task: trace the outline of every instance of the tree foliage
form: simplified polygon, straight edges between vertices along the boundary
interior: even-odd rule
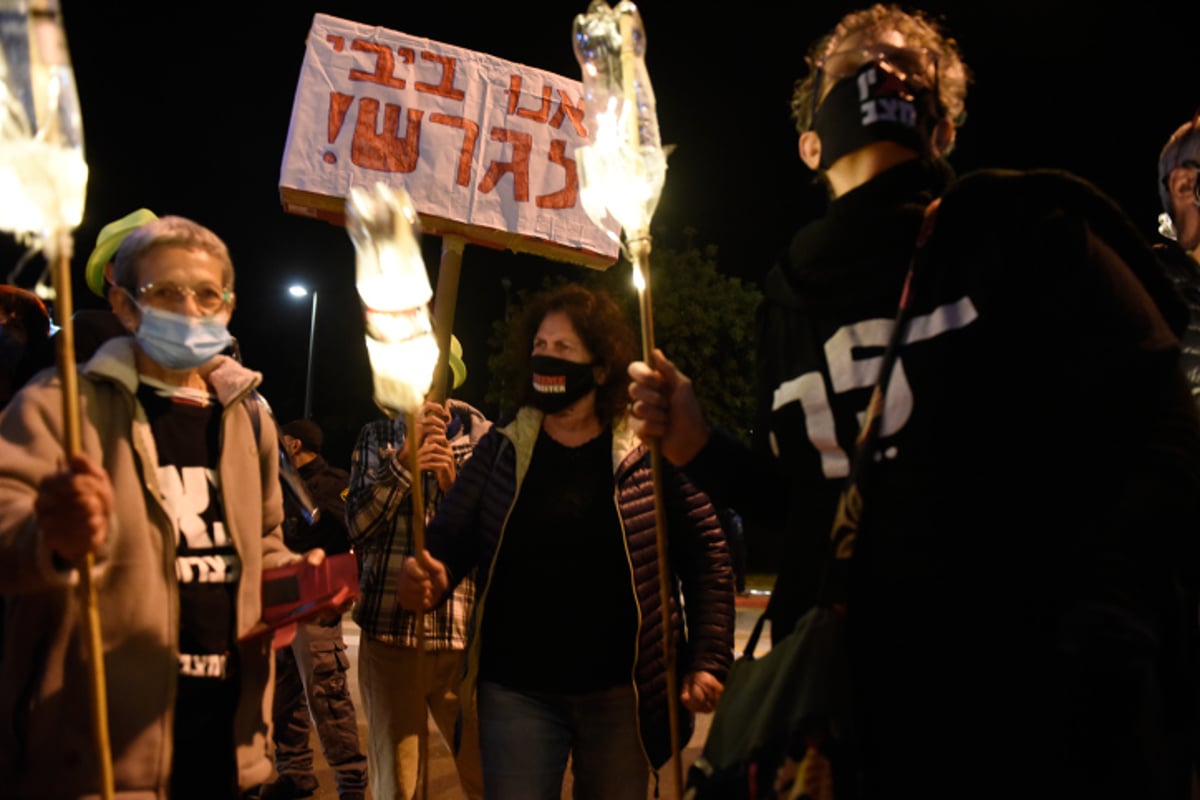
[[[651,298],[654,342],[692,381],[710,425],[726,429],[744,440],[748,439],[754,411],[754,375],[755,365],[754,314],[762,294],[752,283],[724,275],[718,270],[716,247],[696,248],[689,243],[681,249],[655,244],[651,251]],[[489,342],[491,380],[485,397],[489,407],[499,407],[503,418],[513,413],[508,388],[516,372],[517,344],[509,340],[506,320],[496,320]],[[624,258],[604,272],[582,271],[578,276],[578,283],[605,289],[624,306],[635,329],[640,325],[639,299],[631,279],[631,264]],[[565,283],[570,279],[560,274],[548,275],[539,290],[517,290],[511,319],[515,319],[533,292]]]

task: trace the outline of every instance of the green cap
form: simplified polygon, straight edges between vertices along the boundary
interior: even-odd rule
[[[145,223],[158,219],[157,215],[144,207],[104,226],[99,232],[95,246],[88,258],[85,273],[86,283],[93,293],[101,297],[105,297],[105,267],[112,260],[121,244],[130,233]]]
[[[453,389],[459,388],[465,381],[467,377],[467,369],[462,357],[462,347],[460,341],[452,334],[450,342],[450,352],[448,358],[448,365],[453,375]]]

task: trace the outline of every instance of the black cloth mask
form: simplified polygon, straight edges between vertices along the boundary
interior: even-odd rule
[[[828,170],[839,158],[877,141],[891,141],[909,148],[922,155],[928,154],[932,114],[932,93],[926,89],[914,87],[894,73],[885,62],[872,62],[835,84],[814,114],[813,129],[819,136],[821,144],[820,168]]]
[[[532,392],[530,396],[530,404],[547,414],[555,413],[566,408],[595,388],[594,367],[593,363],[580,363],[549,356],[538,355],[530,357],[530,363],[532,374]]]

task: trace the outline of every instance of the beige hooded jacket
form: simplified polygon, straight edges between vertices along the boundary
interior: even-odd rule
[[[178,673],[179,591],[175,570],[175,535],[157,479],[155,442],[144,410],[134,397],[138,379],[131,336],[108,341],[79,371],[83,451],[105,468],[113,484],[116,508],[107,546],[95,559],[94,578],[102,632],[111,749],[117,795],[123,798],[167,798],[172,751],[173,714]],[[75,572],[54,563],[41,538],[34,511],[37,485],[64,461],[60,378],[52,369],[35,377],[0,415],[0,594],[4,595],[3,651],[0,655],[0,784],[4,797],[74,798],[97,794],[100,779],[91,727],[89,688]],[[228,530],[240,557],[242,572],[237,591],[236,632],[243,635],[261,616],[261,571],[297,560],[281,539],[282,506],[275,425],[253,423],[241,400],[261,382],[261,375],[222,355],[207,379],[223,407],[218,473]],[[273,675],[269,636],[241,644],[238,661],[242,686],[235,726],[239,783],[246,789],[271,778],[269,726]]]

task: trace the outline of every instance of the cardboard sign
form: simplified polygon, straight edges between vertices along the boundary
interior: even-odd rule
[[[344,225],[344,200],[352,184],[368,187],[379,181],[404,186],[412,198],[425,234],[457,236],[476,244],[534,254],[602,269],[615,262],[618,250],[616,221],[608,233],[595,225],[581,207],[574,149],[587,142],[582,83],[473,51],[317,13],[309,33],[282,164],[280,190],[284,211]]]

